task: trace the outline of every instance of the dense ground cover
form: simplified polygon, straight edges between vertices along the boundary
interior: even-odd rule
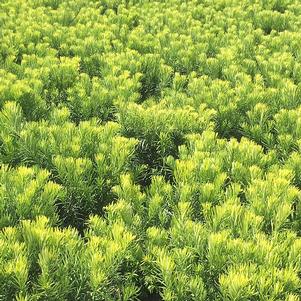
[[[162,300],[166,301],[215,300],[299,300],[301,293],[301,6],[300,0],[177,0],[159,1],[137,0],[1,0],[0,6],[0,300],[32,301],[37,300],[123,300]]]

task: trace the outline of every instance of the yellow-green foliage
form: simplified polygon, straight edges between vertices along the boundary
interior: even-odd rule
[[[301,292],[301,52],[301,2],[297,0],[1,0],[0,5],[0,301],[135,301],[187,301],[300,300]]]

